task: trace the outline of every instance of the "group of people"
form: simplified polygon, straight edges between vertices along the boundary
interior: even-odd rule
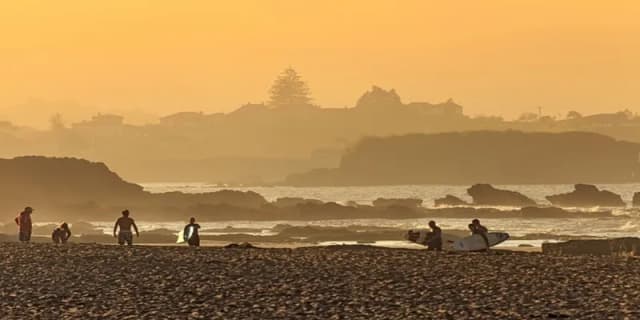
[[[19,231],[18,237],[20,242],[30,242],[32,233],[33,225],[31,215],[33,213],[34,209],[30,207],[26,207],[23,211],[18,214],[14,221],[18,225]],[[70,238],[72,234],[68,224],[64,221],[62,224],[54,229],[51,235],[52,241],[58,244],[63,244],[67,242]]]
[[[442,230],[433,220],[428,223],[431,232],[427,236],[426,240],[426,244],[429,250],[441,251],[443,244],[442,234]],[[479,219],[473,219],[471,224],[467,225],[472,235],[476,234],[480,235],[483,239],[486,245],[487,250],[489,249],[490,245],[487,235],[488,233],[488,229],[480,223]]]
[[[130,217],[130,210],[124,210],[121,217],[116,220],[113,230],[113,236],[116,238],[119,245],[133,245],[133,232],[135,231],[136,238],[140,236],[139,231],[134,219]],[[19,241],[24,242],[30,242],[32,233],[33,225],[31,215],[35,209],[27,207],[14,219],[19,229]],[[184,240],[190,246],[200,246],[200,240],[199,233],[200,225],[196,223],[195,218],[191,217],[189,223],[185,226],[183,234]],[[54,229],[51,236],[53,242],[57,244],[64,244],[69,240],[72,234],[68,224],[64,222]]]
[[[129,246],[133,245],[133,232],[139,238],[139,231],[134,219],[130,217],[130,210],[124,210],[121,217],[116,220],[113,230],[113,236],[116,238],[119,245],[127,244]],[[27,207],[14,219],[19,228],[19,239],[22,243],[31,241],[32,227],[32,222],[31,215],[34,211],[32,207]],[[426,241],[429,250],[441,251],[443,246],[442,231],[435,221],[429,221],[428,225],[431,230],[427,236]],[[196,223],[196,219],[192,217],[189,222],[184,228],[183,233],[183,239],[189,246],[200,247],[200,240],[199,233],[200,225]],[[69,240],[72,234],[68,224],[64,221],[59,227],[55,228],[52,234],[52,242],[59,244],[64,244]],[[490,246],[487,236],[489,230],[480,223],[479,219],[473,219],[471,224],[468,227],[472,234],[477,234],[481,236],[485,242],[487,250]]]

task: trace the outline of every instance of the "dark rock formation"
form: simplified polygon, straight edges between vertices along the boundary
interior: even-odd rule
[[[543,243],[542,250],[544,254],[557,255],[601,255],[624,256],[638,256],[640,253],[640,239],[628,237],[626,238],[587,240],[571,240],[566,242],[556,243]]]
[[[90,225],[74,225],[72,221],[111,221],[120,216],[120,211],[126,208],[131,210],[133,218],[150,221],[185,220],[196,215],[199,221],[262,220],[309,220],[383,218],[400,219],[438,217],[465,218],[502,218],[577,217],[611,217],[611,212],[588,213],[572,212],[555,208],[525,208],[521,210],[502,210],[487,208],[457,207],[433,209],[422,208],[420,199],[377,199],[374,206],[368,205],[351,206],[307,200],[294,206],[280,207],[268,202],[258,193],[223,190],[218,192],[199,194],[186,194],[178,192],[154,194],[145,191],[139,186],[125,182],[103,165],[76,159],[58,159],[39,157],[0,160],[0,171],[6,174],[7,179],[0,180],[0,190],[4,191],[3,198],[0,202],[0,221],[9,223],[0,227],[0,233],[13,233],[18,230],[12,220],[21,209],[28,205],[36,208],[33,218],[35,222],[52,221],[70,221],[73,234],[98,234]],[[495,204],[510,205],[526,203],[521,197],[505,191],[480,187],[482,191],[491,190],[489,199],[499,199]],[[55,224],[36,228],[49,235]],[[488,200],[479,200],[479,203],[495,203]],[[38,162],[42,164],[43,170],[37,167]],[[14,183],[21,188],[13,188]],[[77,173],[84,176],[76,178]],[[100,181],[106,181],[104,187]],[[149,237],[162,235],[145,235]]]
[[[406,199],[391,199],[379,198],[373,201],[373,206],[378,208],[397,207],[413,208],[417,208],[421,207],[423,200],[421,199],[414,199],[410,198]]]
[[[507,206],[521,207],[528,206],[535,206],[536,202],[528,197],[517,192],[505,190],[497,189],[488,184],[477,184],[467,189],[468,194],[473,198],[473,204],[478,205]]]
[[[443,198],[439,198],[434,201],[434,205],[437,207],[442,206],[457,206],[470,205],[467,202],[459,198],[452,195],[447,195]]]
[[[633,196],[632,203],[633,207],[640,207],[640,192],[635,192]]]
[[[565,207],[593,207],[597,206],[610,207],[624,207],[625,204],[621,197],[621,196],[609,191],[603,190],[599,190],[595,185],[581,184],[575,184],[575,190],[569,193],[547,196],[546,199],[554,205]]]
[[[603,183],[640,182],[640,164],[637,160],[640,152],[640,144],[614,140],[607,136],[592,133],[578,132],[549,133],[506,131],[474,132],[430,134],[414,134],[399,136],[365,138],[351,148],[343,155],[338,168],[318,170],[289,176],[285,183],[289,185],[389,185],[412,184],[471,184],[480,181],[489,181],[495,184],[531,184],[574,183],[578,181],[592,181]]]
[[[241,208],[259,208],[268,202],[258,193],[227,190],[200,194],[188,194],[177,192],[154,194],[144,191],[141,186],[124,181],[115,173],[109,170],[105,164],[70,158],[24,157],[11,159],[0,159],[0,193],[2,197],[0,204],[0,221],[11,221],[23,207],[30,206],[35,208],[34,221],[110,220],[120,215],[120,211],[126,208],[131,209],[134,217],[149,219],[181,219],[188,215],[188,208],[194,205],[228,205]]]
[[[240,243],[232,243],[225,246],[224,248],[231,249],[252,249],[257,248],[250,243],[246,242],[242,242]]]

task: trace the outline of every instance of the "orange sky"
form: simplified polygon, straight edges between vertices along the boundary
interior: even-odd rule
[[[299,70],[311,87],[316,103],[325,106],[352,106],[357,98],[372,84],[396,89],[405,101],[442,101],[451,96],[473,114],[502,114],[510,118],[541,105],[546,113],[555,114],[574,109],[589,113],[627,108],[640,113],[640,3],[636,1],[464,1],[280,0],[226,1],[120,0],[98,1],[76,0],[21,0],[0,2],[0,110],[34,99],[49,101],[74,101],[79,105],[108,110],[137,109],[147,113],[162,114],[181,110],[228,111],[244,103],[265,101],[270,83],[282,69],[290,65]]]

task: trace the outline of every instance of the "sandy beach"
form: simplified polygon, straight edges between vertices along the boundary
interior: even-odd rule
[[[129,248],[110,245],[72,244],[67,245],[2,243],[0,247],[0,319],[96,318],[107,319],[261,319],[277,318],[298,319],[384,319],[539,318],[630,319],[640,317],[640,259],[601,257],[554,257],[533,253],[499,251],[489,254],[440,254],[417,250],[393,249],[355,246],[285,249],[247,249],[160,247],[141,246]]]

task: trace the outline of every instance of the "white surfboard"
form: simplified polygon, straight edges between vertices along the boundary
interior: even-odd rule
[[[194,226],[189,226],[187,229],[187,234],[185,238],[188,240],[193,236],[195,228]]]
[[[425,246],[427,245],[427,234],[432,231],[429,229],[413,229],[408,231],[405,235],[405,239],[411,242],[419,244]],[[446,251],[453,251],[453,244],[457,241],[463,238],[450,234],[444,233],[442,234],[443,250]]]
[[[453,251],[475,251],[487,249],[487,246],[485,241],[481,235],[475,234],[453,242]],[[490,248],[505,241],[509,238],[509,234],[501,232],[490,232],[487,234],[487,238]]]
[[[177,243],[183,243],[185,242],[184,237],[184,229],[183,229],[178,233],[177,238],[176,244]]]
[[[178,237],[176,243],[184,243],[184,242],[189,240],[193,235],[195,230],[195,227],[194,226],[190,226],[187,228],[183,229],[178,233]],[[187,229],[187,233],[185,237],[185,229]]]

